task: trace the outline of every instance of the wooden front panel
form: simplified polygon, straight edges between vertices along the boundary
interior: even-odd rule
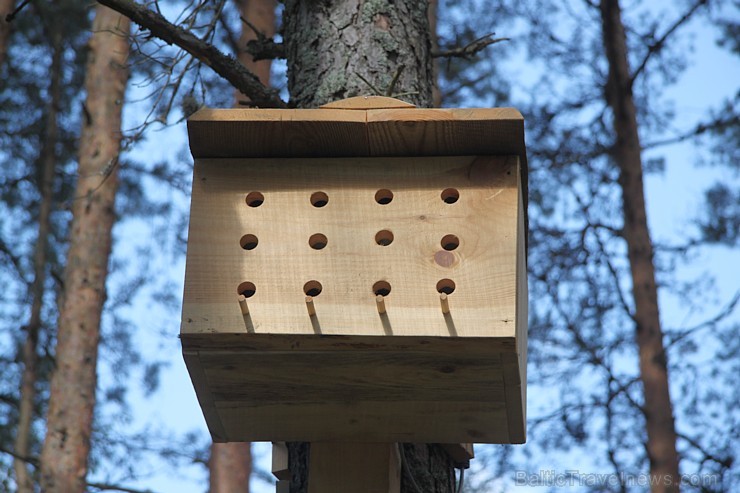
[[[460,157],[284,159],[197,159],[194,175],[182,326],[182,333],[328,334],[415,336],[516,337],[515,325],[527,323],[517,319],[517,264],[524,255],[520,220],[522,213],[518,157]],[[246,299],[249,314],[244,317],[237,301],[238,290],[254,286],[254,294]],[[316,317],[309,317],[305,288],[317,287],[313,280],[321,284],[321,293],[312,298]],[[375,289],[389,286],[391,292],[384,298],[385,314],[379,313]],[[450,291],[453,281],[455,290],[448,297],[450,314],[443,314],[438,289]],[[311,202],[324,197],[316,192],[326,194],[327,204],[317,207]]]

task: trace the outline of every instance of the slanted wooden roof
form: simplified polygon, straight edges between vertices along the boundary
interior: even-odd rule
[[[188,120],[191,152],[195,158],[234,157],[359,157],[481,155],[517,155],[526,169],[523,116],[514,108],[462,109],[420,109],[396,99],[370,96],[353,98],[328,104],[317,109],[201,109]]]

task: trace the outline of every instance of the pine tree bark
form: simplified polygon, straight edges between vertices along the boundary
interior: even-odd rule
[[[0,66],[1,68],[6,58],[11,29],[11,24],[5,20],[7,15],[11,13],[14,7],[14,0],[0,0]]]
[[[46,122],[42,148],[39,156],[40,174],[39,191],[38,230],[33,259],[34,277],[30,290],[31,298],[31,310],[28,323],[24,328],[27,336],[22,349],[23,372],[21,377],[18,425],[14,442],[14,450],[18,457],[30,457],[31,426],[34,418],[34,405],[36,394],[37,366],[38,359],[37,350],[41,319],[47,263],[47,251],[51,225],[50,218],[53,206],[53,186],[56,164],[56,146],[58,139],[58,111],[61,95],[62,59],[64,49],[61,30],[53,27],[52,38],[52,59],[50,69],[50,82],[46,112]],[[14,461],[14,469],[18,493],[34,493],[34,484],[26,462],[16,457]]]
[[[636,338],[639,354],[639,369],[644,391],[644,411],[647,433],[646,447],[650,463],[651,492],[679,492],[679,462],[676,446],[676,436],[672,404],[669,389],[667,363],[659,312],[652,244],[647,222],[638,121],[631,87],[632,79],[628,62],[626,38],[618,0],[602,0],[600,5],[604,45],[609,66],[606,96],[613,113],[613,123],[616,140],[614,147],[614,157],[620,170],[619,183],[622,191],[624,219],[623,236],[627,244],[632,280],[632,288],[635,308]]]
[[[432,62],[430,52],[430,31],[426,1],[410,0],[325,0],[321,2],[285,0],[283,31],[288,67],[288,86],[292,104],[298,107],[316,107],[328,102],[353,96],[378,94],[396,96],[422,107],[432,107]],[[404,444],[404,464],[401,491],[405,493],[418,493],[417,485],[426,493],[449,493],[454,491],[453,465],[448,455],[438,445],[418,444]],[[308,484],[308,459],[311,444],[288,443],[291,474],[290,493],[306,493]]]
[[[114,203],[118,184],[117,163],[121,138],[121,112],[128,75],[127,71],[129,19],[98,4],[93,25],[93,34],[90,41],[85,85],[87,93],[79,152],[78,181],[72,209],[73,216],[65,277],[65,291],[60,311],[56,351],[56,365],[51,384],[46,436],[41,456],[41,485],[43,491],[72,493],[85,491],[97,378],[96,371],[101,314],[106,295],[105,285],[111,246],[111,233],[115,218]]]
[[[286,0],[283,19],[285,48],[288,64],[288,89],[291,96],[291,103],[297,107],[316,107],[335,100],[361,95],[380,95],[397,96],[420,107],[430,107],[432,103],[432,65],[430,53],[430,35],[426,1],[410,0],[393,1],[389,0],[328,0],[317,2]]]

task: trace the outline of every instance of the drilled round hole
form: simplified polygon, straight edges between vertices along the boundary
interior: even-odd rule
[[[237,289],[237,293],[244,296],[247,298],[253,297],[256,292],[256,286],[251,282],[242,282]]]
[[[453,293],[455,289],[455,284],[452,280],[448,279],[442,279],[437,283],[436,288],[439,293],[443,293],[449,295]]]
[[[310,247],[316,250],[320,250],[326,247],[328,240],[326,236],[320,233],[311,235],[309,239],[309,243]]]
[[[322,287],[321,283],[315,280],[310,281],[306,282],[303,288],[305,295],[313,297],[318,296],[322,291],[323,287]]]
[[[459,197],[459,191],[454,188],[447,188],[441,192],[441,197],[444,202],[448,204],[452,204],[458,201]]]
[[[390,203],[393,199],[394,195],[392,191],[387,189],[379,189],[375,195],[375,199],[378,204],[385,205]]]
[[[329,199],[327,194],[325,192],[317,191],[312,194],[310,198],[311,204],[315,207],[319,208],[327,205]]]
[[[393,233],[389,230],[380,230],[375,236],[375,240],[377,244],[382,246],[386,246],[390,245],[393,241],[394,237]]]
[[[246,202],[249,207],[258,207],[262,205],[264,201],[264,197],[262,193],[254,191],[247,194],[246,198]]]
[[[443,237],[441,241],[441,245],[445,250],[450,251],[454,250],[458,247],[460,242],[458,237],[452,234],[448,234]]]
[[[373,284],[373,293],[376,295],[388,296],[391,291],[391,284],[386,281],[379,281]]]
[[[248,250],[252,250],[257,247],[258,243],[258,239],[255,235],[251,234],[245,234],[240,240],[240,245],[243,249]]]

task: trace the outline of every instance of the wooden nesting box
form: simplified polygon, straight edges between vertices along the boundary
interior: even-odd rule
[[[527,297],[526,260],[526,163],[522,116],[514,109],[420,109],[390,98],[353,98],[318,109],[292,110],[231,109],[198,111],[188,122],[191,151],[195,159],[181,335],[185,359],[211,434],[216,441],[294,441],[523,443],[525,436]]]

